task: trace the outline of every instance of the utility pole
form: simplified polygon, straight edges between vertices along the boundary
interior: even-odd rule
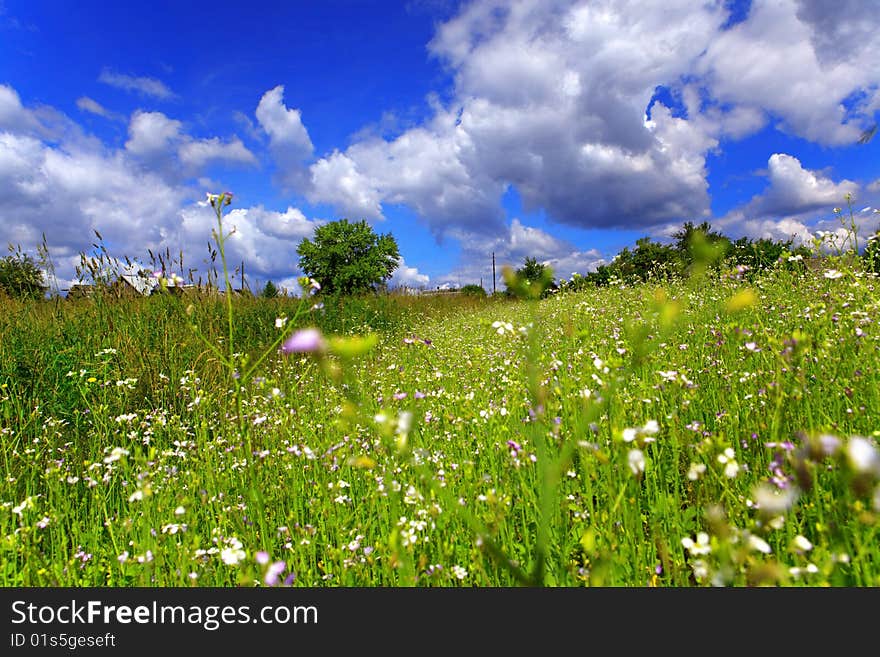
[[[496,280],[495,259],[495,255],[493,251],[492,254],[492,260],[493,282],[493,296],[496,292]]]
[[[244,278],[245,274],[244,269],[244,262],[242,259],[241,268],[241,289],[242,295],[244,292]]]

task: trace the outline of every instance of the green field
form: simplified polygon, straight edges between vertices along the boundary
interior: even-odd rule
[[[684,281],[563,291],[544,299],[376,296],[311,307],[313,299],[185,299],[162,295],[133,300],[3,301],[0,316],[0,429],[3,479],[0,489],[0,583],[5,586],[481,586],[880,586],[878,412],[880,405],[877,277],[829,260],[815,271],[774,269],[750,281],[724,271]],[[330,347],[320,354],[278,352],[280,341],[304,326],[319,326]],[[373,335],[377,342],[335,340]]]

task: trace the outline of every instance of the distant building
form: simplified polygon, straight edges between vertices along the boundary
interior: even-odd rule
[[[73,284],[67,291],[67,299],[73,299],[90,298],[95,293],[96,287],[90,284]]]
[[[71,285],[67,292],[67,299],[90,298],[100,291],[113,298],[120,299],[145,297],[155,294],[196,295],[209,294],[219,292],[210,286],[186,284],[169,279],[163,287],[157,278],[146,272],[135,274],[121,274],[118,278],[108,285],[99,285],[80,283]],[[234,290],[236,295],[241,294],[241,290]],[[251,294],[247,290],[243,294]],[[222,294],[222,289],[218,291]]]
[[[130,294],[129,289],[138,296],[147,296],[153,293],[159,285],[157,280],[153,276],[142,273],[140,274],[122,274],[114,284],[119,284],[126,294]]]

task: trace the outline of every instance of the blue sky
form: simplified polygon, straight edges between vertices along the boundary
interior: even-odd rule
[[[575,2],[551,0],[247,2],[131,3],[0,0],[0,190],[0,240],[33,251],[45,232],[62,288],[74,280],[80,252],[89,250],[98,229],[113,254],[148,263],[147,249],[185,253],[186,267],[202,268],[211,229],[211,211],[197,205],[207,192],[233,191],[231,261],[244,263],[252,287],[271,280],[294,289],[297,244],[323,222],[343,217],[368,220],[378,232],[392,232],[404,257],[393,284],[431,287],[491,281],[491,254],[499,266],[535,256],[562,277],[590,270],[644,235],[663,240],[685,221],[708,221],[728,235],[806,240],[814,231],[838,226],[832,210],[852,193],[862,232],[874,232],[880,198],[880,139],[856,143],[880,110],[880,33],[871,3],[786,0],[742,2]]]

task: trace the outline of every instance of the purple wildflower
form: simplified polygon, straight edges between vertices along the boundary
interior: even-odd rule
[[[313,328],[308,328],[297,331],[283,343],[281,350],[283,354],[321,352],[325,350],[326,344],[320,330]]]
[[[268,586],[273,586],[277,585],[280,575],[283,573],[287,566],[285,562],[281,561],[276,561],[269,566],[264,576],[264,583]],[[286,579],[284,583],[288,583]]]

